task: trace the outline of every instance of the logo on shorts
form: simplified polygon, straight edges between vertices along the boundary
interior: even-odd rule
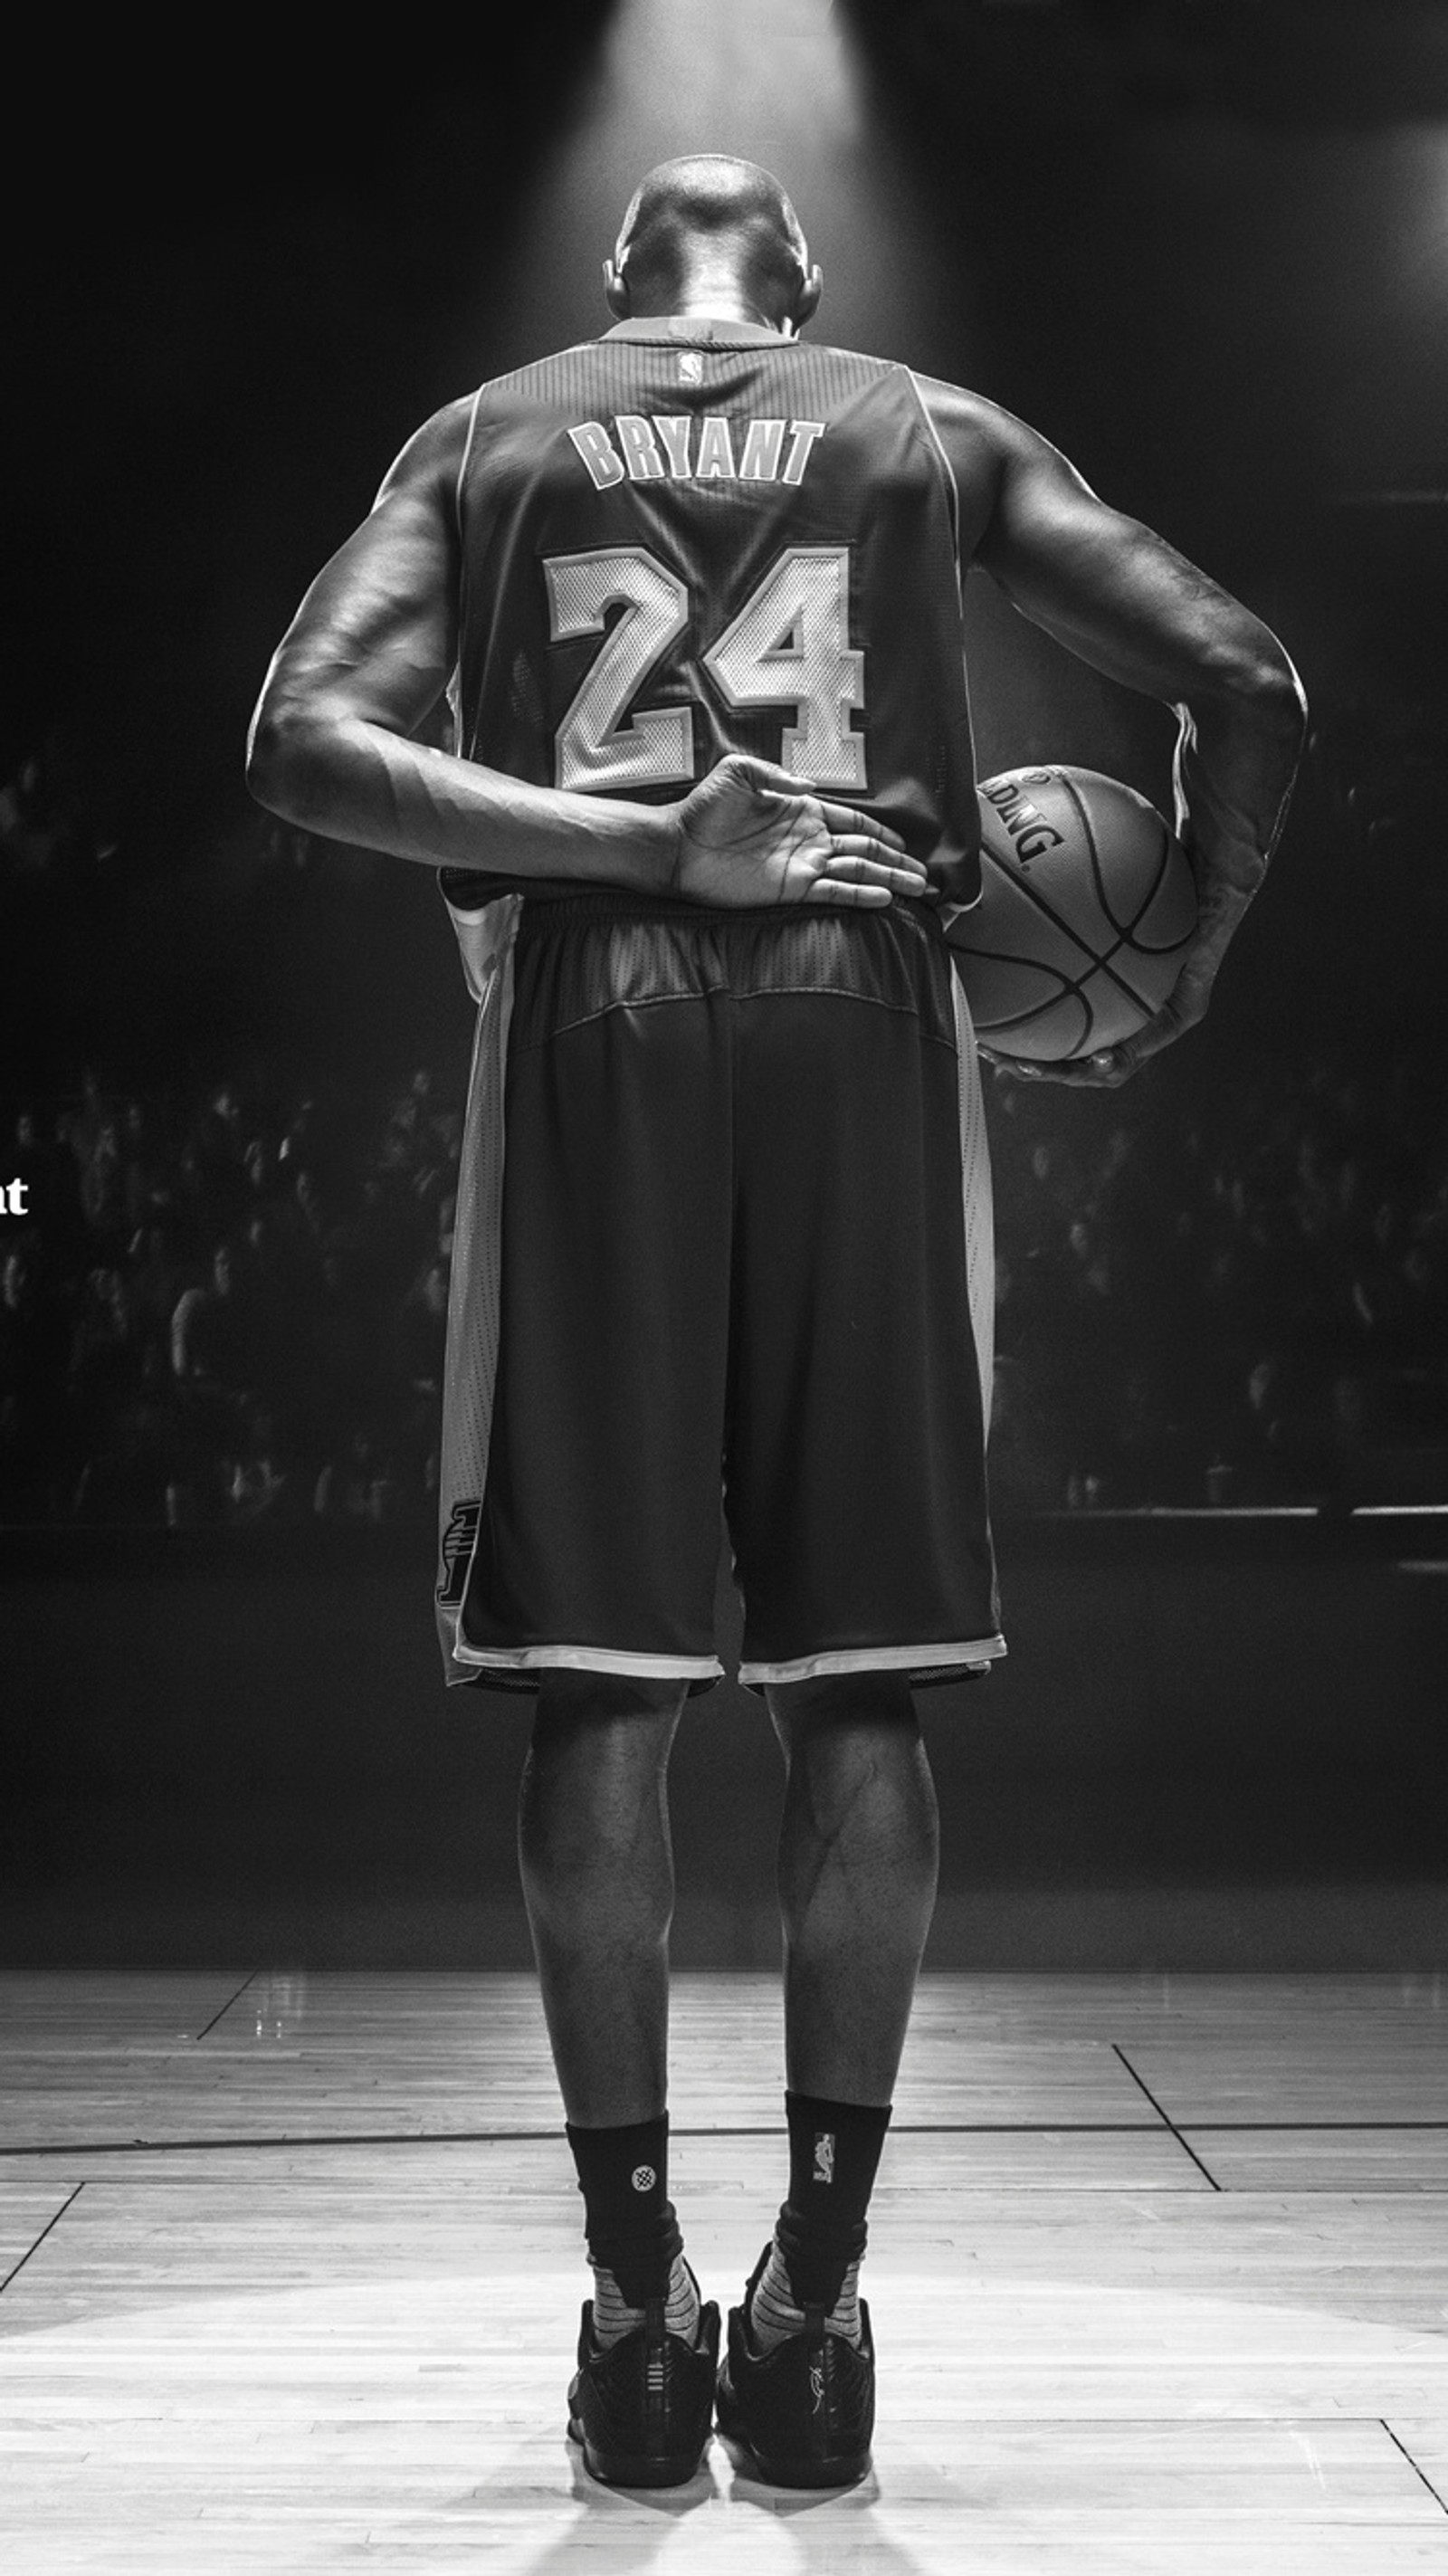
[[[703,383],[703,358],[699,351],[686,349],[679,353],[679,366],[680,380],[687,384],[698,385]]]
[[[634,2169],[631,2179],[633,2189],[638,2192],[646,2192],[654,2187],[657,2179],[655,2169],[645,2164]]]
[[[815,2132],[814,2141],[814,2162],[812,2179],[818,2183],[833,2184],[835,2153],[835,2133],[828,2131]]]
[[[455,1606],[460,1603],[464,1592],[481,1516],[481,1499],[472,1499],[455,1504],[441,1542],[441,1576],[436,1597],[441,1606]]]

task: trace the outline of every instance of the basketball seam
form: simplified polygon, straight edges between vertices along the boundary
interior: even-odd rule
[[[1064,768],[1057,768],[1054,773],[1070,798],[1078,814],[1086,840],[1097,896],[1103,915],[1118,934],[1115,950],[1130,943],[1143,957],[1166,957],[1190,941],[1191,930],[1170,942],[1153,946],[1136,938],[1138,927],[1161,888],[1169,863],[1173,836],[1162,817],[1156,816],[1162,834],[1161,849],[1152,880],[1135,913],[1123,922],[1113,911],[1099,859],[1098,849],[1087,806]],[[1140,1003],[1144,997],[1132,995]]]
[[[1106,917],[1118,934],[1113,948],[1104,956],[1097,955],[1042,895],[1037,894],[1022,876],[1002,870],[1007,882],[1022,891],[1062,935],[1075,945],[1087,962],[1084,972],[1075,978],[1067,977],[1060,968],[1046,967],[1043,961],[996,949],[975,950],[960,942],[959,953],[963,956],[977,955],[984,961],[1016,964],[1059,975],[1064,991],[1080,998],[1089,1015],[1091,1008],[1080,987],[1094,973],[1101,970],[1134,1005],[1151,1016],[1161,1006],[1147,1000],[1109,961],[1126,945],[1127,933],[1121,932],[1109,912]],[[1000,863],[987,847],[987,854],[999,869]]]
[[[1161,886],[1165,875],[1170,853],[1170,836],[1163,820],[1161,849],[1156,868],[1147,891],[1127,926],[1127,935],[1133,936]]]
[[[1024,875],[1011,868],[1006,868],[985,839],[983,845],[984,853],[1009,884],[1019,889],[1046,918],[1070,940],[1093,965],[1098,962],[1095,953],[1081,936],[1059,915],[1046,898],[1035,890]],[[972,953],[966,944],[961,942],[963,953]]]
[[[1150,1017],[1162,1007],[1160,1003],[1151,1001],[1136,988],[1109,962],[1128,945],[1128,935],[1122,932],[1107,955],[1097,958],[1094,963],[1116,985],[1120,992],[1129,998]],[[1152,952],[1141,950],[1136,953],[1146,956]],[[1156,952],[1163,955],[1170,952]]]
[[[1129,926],[1129,935],[1137,952],[1146,957],[1168,957],[1189,943],[1196,925],[1169,942],[1151,943],[1139,938],[1139,926],[1163,884],[1170,860],[1173,840],[1169,827],[1162,821],[1163,838],[1161,858],[1150,889]]]
[[[1072,1056],[1086,1046],[1094,1019],[1091,1004],[1078,985],[1068,985],[1063,990],[1027,1010],[1014,1013],[1008,1020],[996,1021],[976,1018],[972,1007],[972,1018],[978,1035],[992,1039],[1029,1026],[1035,1020],[1068,1001],[1073,1001],[1083,1010],[1086,1026],[1082,1039],[1069,1051]]]
[[[1054,772],[1075,809],[1085,838],[1098,902],[1104,916],[1114,930],[1121,934],[1123,928],[1109,904],[1097,846],[1088,811],[1072,780],[1063,767]]]
[[[994,964],[1015,965],[1058,976],[1059,989],[1040,1002],[999,1019],[972,1012],[979,1034],[994,1039],[1027,1026],[1067,1001],[1076,1001],[1086,1017],[1083,1035],[1061,1060],[1066,1061],[1090,1050],[1097,1019],[1096,1007],[1083,988],[1096,972],[1104,970],[1115,986],[1149,1020],[1160,1007],[1099,959],[1093,959],[1085,976],[1073,979],[1039,961],[995,950],[983,953]]]
[[[1062,1000],[1073,997],[1084,1000],[1079,979],[1074,979],[1043,961],[1001,950],[982,952],[990,964],[1022,968],[1029,972],[1056,977],[1059,988],[1044,1001],[1030,1006],[1025,1012],[1011,1012],[1007,1021],[976,1019],[976,1025],[981,1028],[1014,1025],[1022,1019],[1033,1017]],[[973,953],[961,951],[962,956]]]
[[[1046,967],[1044,961],[997,949],[972,951],[962,943],[962,958],[975,954],[985,961],[1051,973],[1059,988],[1045,1000],[1001,1020],[980,1020],[981,1035],[1002,1041],[1014,1030],[1023,1030],[1069,999],[1076,1001],[1086,1018],[1085,1032],[1062,1062],[1090,1051],[1097,1012],[1083,988],[1095,973],[1103,973],[1119,994],[1149,1021],[1162,1006],[1141,992],[1112,962],[1124,950],[1145,960],[1167,957],[1188,943],[1192,932],[1155,949],[1134,935],[1160,889],[1170,862],[1172,835],[1162,816],[1155,816],[1162,833],[1160,853],[1149,886],[1134,914],[1125,923],[1118,918],[1108,897],[1097,841],[1086,804],[1063,766],[1057,765],[1048,773],[1061,785],[1076,814],[1084,840],[1100,913],[1116,936],[1105,955],[1097,953],[1044,895],[1036,890],[1018,864],[1012,843],[1006,863],[984,839],[984,852],[1008,884],[1018,888],[1086,962],[1074,979],[1060,967]]]

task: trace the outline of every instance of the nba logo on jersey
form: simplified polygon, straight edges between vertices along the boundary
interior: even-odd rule
[[[458,1503],[454,1507],[441,1541],[441,1574],[436,1598],[444,1606],[456,1606],[462,1599],[481,1514],[481,1501],[475,1499]]]
[[[703,356],[699,350],[687,349],[679,353],[679,378],[685,384],[700,385],[703,381]]]
[[[815,2132],[814,2143],[814,2161],[812,2178],[816,2183],[832,2184],[835,2158],[835,2133],[828,2131]]]

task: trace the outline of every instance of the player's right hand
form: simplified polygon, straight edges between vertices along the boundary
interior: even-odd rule
[[[881,907],[898,894],[920,898],[931,891],[924,864],[910,856],[897,833],[853,807],[824,801],[806,782],[762,759],[731,752],[674,809],[678,852],[669,890],[709,905],[748,907],[805,902]]]

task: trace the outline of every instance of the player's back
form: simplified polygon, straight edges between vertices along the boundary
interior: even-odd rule
[[[462,568],[456,706],[458,751],[540,785],[652,801],[677,799],[729,750],[753,753],[892,824],[958,901],[975,893],[978,824],[964,671],[951,478],[910,372],[878,359],[785,339],[759,325],[682,317],[634,322],[485,385],[477,397],[458,489]],[[514,881],[453,879],[448,892],[463,900]]]

